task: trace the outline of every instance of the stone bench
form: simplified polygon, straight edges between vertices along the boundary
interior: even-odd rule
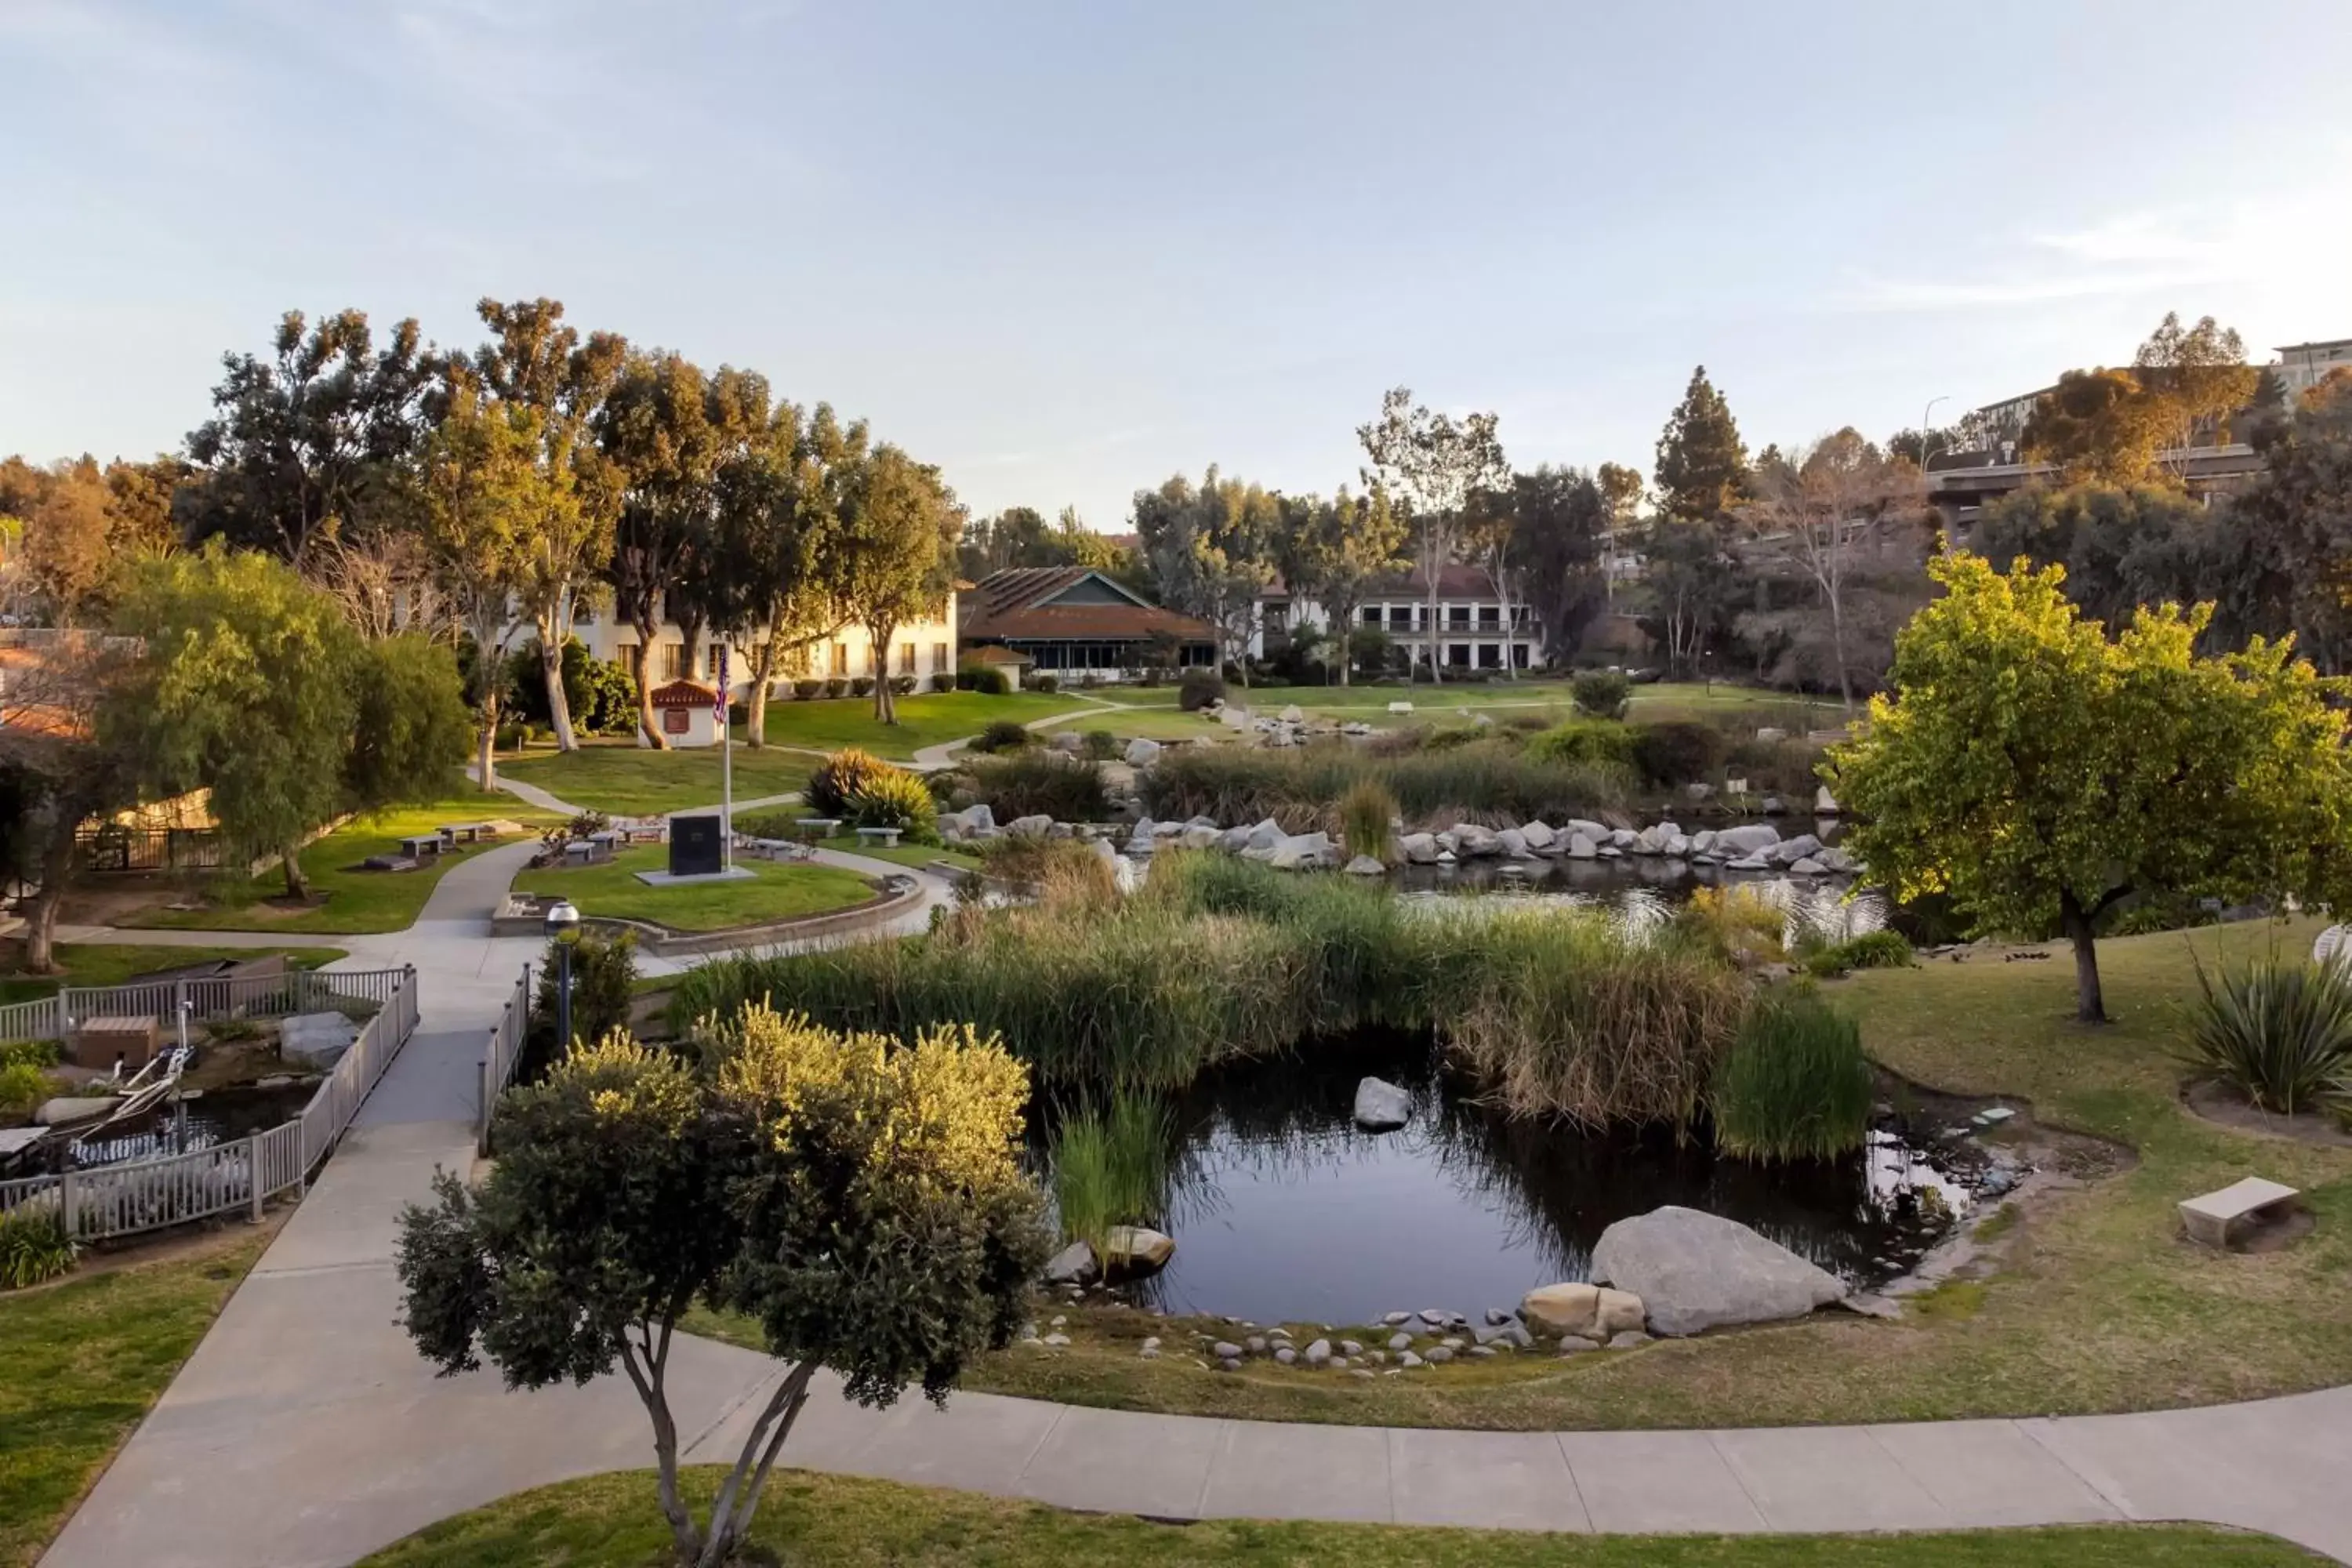
[[[741,847],[751,857],[775,861],[799,861],[812,859],[812,852],[807,847],[790,840],[761,837],[749,837],[741,840]]]
[[[475,843],[490,836],[491,830],[487,823],[441,824],[436,830],[439,837],[448,844]]]
[[[2231,1226],[2298,1196],[2298,1190],[2263,1178],[2248,1177],[2225,1188],[2181,1202],[2178,1206],[2185,1230],[2192,1240],[2221,1249],[2228,1248]]]
[[[439,855],[444,847],[444,841],[439,832],[403,837],[399,841],[404,854],[414,861]]]
[[[822,837],[832,837],[842,825],[841,819],[812,816],[795,819],[795,826],[802,830]]]
[[[857,837],[861,844],[877,844],[881,847],[893,848],[897,847],[903,830],[896,827],[861,826],[856,830]]]

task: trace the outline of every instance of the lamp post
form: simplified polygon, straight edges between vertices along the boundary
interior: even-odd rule
[[[1934,407],[1941,402],[1949,400],[1949,395],[1940,395],[1928,400],[1924,409],[1921,429],[1921,453],[1919,465],[1922,474],[1926,473],[1929,456],[1928,442],[1933,430],[1932,415]]]
[[[556,952],[559,969],[557,1005],[558,1051],[568,1052],[572,1040],[571,1006],[572,975],[572,950],[581,921],[579,910],[567,900],[558,899],[547,908],[543,917],[543,930]]]

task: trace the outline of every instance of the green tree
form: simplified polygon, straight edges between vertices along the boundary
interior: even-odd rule
[[[782,654],[830,637],[847,622],[839,526],[844,495],[867,460],[868,435],[863,420],[843,426],[827,405],[805,417],[795,404],[779,402],[767,432],[721,465],[717,476],[716,547],[719,562],[713,586],[718,626],[751,639],[746,737],[752,747],[764,746],[764,717],[769,689]]]
[[[416,321],[402,321],[379,349],[364,313],[346,310],[310,325],[298,310],[280,319],[268,360],[232,353],[224,356],[225,375],[211,394],[216,415],[188,435],[187,454],[203,470],[202,482],[180,489],[188,537],[272,552],[299,565],[306,563],[319,541],[397,525],[404,498],[403,473],[425,430],[423,405],[436,371],[432,354],[423,348]]]
[[[53,970],[55,933],[60,907],[82,868],[74,846],[79,825],[136,805],[142,770],[139,754],[118,729],[100,730],[100,714],[116,697],[136,646],[89,634],[68,632],[28,646],[0,684],[0,874],[31,890],[18,903],[24,918],[25,967],[38,973]]]
[[[2129,486],[2164,476],[2157,459],[2173,423],[2172,412],[2128,371],[2098,369],[2064,372],[2054,388],[2040,396],[2022,430],[2021,444],[2028,460],[2055,465],[2068,482],[2090,481]]]
[[[1898,637],[1893,695],[1873,699],[1869,729],[1832,752],[1828,768],[1839,798],[1857,816],[1848,843],[1900,899],[1941,892],[1984,928],[2018,932],[2061,931],[2075,952],[2079,1019],[2105,1021],[2095,941],[2103,917],[2126,897],[2340,898],[2352,844],[2352,769],[2346,750],[2346,720],[2308,663],[2292,658],[2292,643],[2255,639],[2241,651],[2200,658],[2194,647],[2210,609],[2145,608],[2114,638],[2063,595],[2063,569],[2018,563],[2006,576],[1975,555],[1951,554],[1929,563],[1946,595],[1919,612]]]
[[[1134,522],[1167,604],[1215,627],[1221,661],[1237,665],[1247,686],[1247,647],[1260,620],[1260,595],[1274,578],[1276,544],[1280,524],[1280,498],[1255,485],[1223,478],[1213,464],[1197,489],[1179,474],[1154,491],[1137,491],[1134,500]]]
[[[1424,583],[1428,666],[1432,681],[1442,681],[1442,660],[1438,658],[1439,592],[1442,570],[1458,559],[1480,498],[1507,487],[1510,478],[1493,413],[1473,413],[1460,420],[1414,403],[1410,388],[1400,386],[1384,395],[1380,418],[1358,428],[1358,438],[1373,467],[1363,478],[1368,490],[1378,481],[1392,505],[1403,508],[1412,529],[1417,564]]]
[[[1614,528],[1627,526],[1633,521],[1647,492],[1646,481],[1639,468],[1603,461],[1591,476],[1604,506],[1608,526]]]
[[[1684,397],[1668,419],[1655,450],[1655,477],[1662,511],[1683,521],[1712,521],[1724,515],[1745,496],[1748,480],[1748,454],[1726,400],[1709,381],[1704,365],[1696,367]]]
[[[1575,650],[1594,616],[1601,611],[1607,594],[1601,554],[1603,538],[1617,523],[1605,486],[1580,469],[1545,465],[1513,477],[1510,504],[1520,545],[1523,580],[1528,605],[1550,658],[1563,664]],[[1638,488],[1639,476],[1617,468],[1615,473],[1632,478]]]
[[[950,1028],[900,1045],[875,1036],[841,1037],[759,1008],[697,1032],[700,1071],[677,1054],[644,1050],[621,1035],[573,1052],[540,1086],[509,1092],[493,1124],[499,1160],[477,1187],[441,1175],[434,1205],[404,1213],[397,1267],[405,1294],[404,1324],[422,1354],[449,1374],[493,1363],[511,1388],[584,1382],[620,1364],[652,1419],[662,1506],[679,1563],[711,1568],[734,1560],[819,1369],[838,1373],[848,1399],[885,1406],[913,1383],[942,1403],[971,1355],[1011,1342],[1047,1244],[1039,1199],[1018,1163],[1026,1071],[994,1041]],[[786,1372],[758,1404],[751,1429],[705,1520],[697,1520],[678,1492],[679,1431],[666,1392],[668,1358],[679,1321],[696,1301],[748,1314]]]
[[[1032,507],[1015,506],[984,518],[975,518],[967,524],[959,550],[960,572],[975,581],[999,570],[1060,563],[1050,557],[1048,523],[1043,514]]]
[[[298,854],[304,838],[345,805],[346,760],[354,742],[360,643],[331,599],[270,555],[226,552],[216,544],[198,552],[133,563],[123,573],[115,618],[116,630],[143,639],[143,651],[96,714],[100,742],[139,759],[148,793],[164,796],[206,788],[221,837],[236,858],[278,851],[289,897],[308,897]]]
[[[1294,596],[1312,599],[1324,609],[1336,647],[1341,685],[1349,685],[1360,605],[1376,583],[1399,572],[1409,531],[1405,519],[1390,505],[1384,492],[1377,485],[1360,500],[1342,486],[1334,500],[1315,497],[1281,498],[1275,554],[1284,577]]]
[[[878,722],[896,723],[895,699],[887,665],[897,630],[903,624],[943,613],[945,600],[953,588],[957,543],[963,531],[963,510],[933,466],[917,463],[898,447],[885,444],[870,453],[848,487],[832,537],[841,561],[837,579],[843,613],[866,630],[874,661],[873,711]]]
[[[2231,416],[2254,400],[2260,383],[2260,371],[2247,363],[2243,341],[2234,329],[2222,330],[2210,314],[2185,329],[2177,312],[2168,312],[2135,356],[2135,378],[2159,400],[2165,420],[2160,445],[2168,449],[2188,449],[2200,432],[2210,432],[2218,442],[2229,442]]]
[[[2237,535],[2254,542],[2266,572],[2250,591],[2287,610],[2300,647],[2311,652],[2323,668],[2340,673],[2352,671],[2352,381],[2332,381],[2311,389],[2289,416],[2265,421],[2254,434],[2265,469],[2231,508]]]
[[[343,802],[352,809],[370,813],[396,804],[440,799],[452,793],[467,750],[472,727],[456,658],[449,646],[412,633],[361,643],[355,657],[353,735],[343,770]]]
[[[1670,671],[1686,679],[1696,670],[1711,637],[1727,626],[1738,602],[1739,587],[1720,524],[1714,520],[1690,520],[1663,511],[1654,517],[1643,538],[1644,565],[1640,592],[1645,627],[1663,647]]]

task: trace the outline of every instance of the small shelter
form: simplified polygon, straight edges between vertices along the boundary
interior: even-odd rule
[[[716,746],[719,742],[716,708],[719,700],[715,689],[691,680],[677,679],[654,689],[647,699],[655,713],[656,728],[671,745],[682,748]]]

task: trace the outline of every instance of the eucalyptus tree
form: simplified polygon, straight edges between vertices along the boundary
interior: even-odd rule
[[[1517,542],[1520,574],[1529,610],[1554,660],[1565,660],[1580,642],[1588,625],[1605,604],[1606,591],[1601,556],[1603,537],[1615,526],[1605,486],[1581,470],[1546,465],[1513,477],[1508,508]]]
[[[1399,386],[1384,395],[1380,418],[1358,428],[1358,437],[1374,468],[1364,476],[1368,488],[1377,477],[1393,503],[1404,507],[1412,521],[1418,566],[1425,583],[1429,670],[1433,680],[1442,680],[1442,664],[1436,654],[1442,569],[1457,560],[1478,497],[1507,486],[1510,479],[1493,413],[1472,413],[1459,420],[1413,402],[1410,388]]]
[[[1274,578],[1276,544],[1281,520],[1279,498],[1258,486],[1223,477],[1213,464],[1197,488],[1179,474],[1154,489],[1135,493],[1133,521],[1166,604],[1208,623],[1216,632],[1221,660],[1236,665],[1247,685],[1247,648],[1260,619],[1262,593]]]
[[[895,700],[887,662],[898,626],[940,613],[954,584],[958,543],[965,525],[963,510],[933,466],[918,463],[898,447],[885,444],[867,455],[845,487],[831,538],[839,556],[839,602],[846,617],[866,628],[874,662],[873,716],[883,723],[896,723]]]
[[[1405,518],[1389,503],[1385,491],[1376,483],[1360,499],[1342,486],[1334,500],[1318,497],[1280,498],[1280,522],[1276,552],[1284,578],[1295,596],[1312,598],[1326,612],[1336,646],[1341,685],[1349,684],[1358,610],[1374,584],[1403,568],[1402,553],[1409,531]]]

